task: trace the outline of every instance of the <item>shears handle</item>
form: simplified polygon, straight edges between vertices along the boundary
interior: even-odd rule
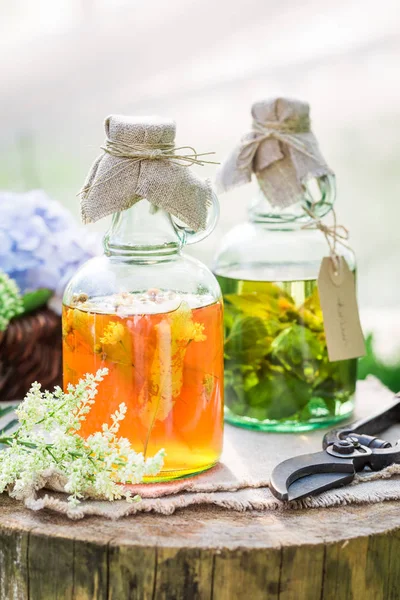
[[[385,447],[380,443],[385,441],[372,437],[384,431],[394,424],[400,423],[400,391],[395,397],[393,404],[388,408],[375,414],[374,416],[364,419],[356,421],[341,428],[331,430],[326,433],[323,439],[323,448],[325,449],[330,445],[341,439],[343,439],[352,434],[358,434],[365,437],[365,443],[369,437],[368,443],[362,444],[371,447]],[[377,440],[375,444],[373,440]]]

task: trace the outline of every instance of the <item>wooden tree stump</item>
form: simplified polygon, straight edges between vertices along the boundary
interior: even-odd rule
[[[268,513],[254,512],[240,513],[214,508],[185,509],[170,516],[140,514],[114,522],[95,517],[73,522],[62,516],[46,511],[35,513],[3,495],[0,500],[0,600],[101,600],[149,599],[182,600],[259,600],[399,600],[400,593],[400,503],[391,502],[374,505]]]

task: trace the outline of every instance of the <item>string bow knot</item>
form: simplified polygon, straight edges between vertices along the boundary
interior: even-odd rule
[[[202,157],[215,154],[214,152],[203,153],[199,154],[193,147],[189,146],[180,147],[176,148],[174,144],[158,144],[154,143],[132,144],[127,144],[121,141],[114,141],[107,138],[104,145],[100,147],[104,152],[116,157],[133,161],[150,160],[170,160],[176,164],[189,167],[195,164],[202,166],[205,164],[219,164],[216,162],[203,159]],[[182,150],[190,150],[190,153],[177,153]]]
[[[105,120],[106,140],[102,146],[103,154],[97,158],[80,193],[82,218],[85,223],[94,222],[103,217],[129,208],[144,197],[157,207],[165,210],[181,220],[194,230],[205,229],[207,224],[208,208],[212,203],[213,192],[210,181],[199,178],[187,168],[195,164],[201,166],[207,163],[217,164],[204,158],[212,153],[198,153],[190,146],[176,148],[174,143],[175,137],[175,122],[167,120],[125,117],[117,115],[112,115]]]
[[[217,189],[222,192],[250,182],[254,173],[262,190],[272,205],[281,208],[286,208],[302,200],[304,193],[304,182],[309,178],[333,174],[325,162],[319,150],[316,138],[310,128],[309,108],[308,104],[294,100],[279,98],[272,100],[255,103],[252,107],[253,122],[251,131],[244,136],[240,143],[222,165],[217,174]]]

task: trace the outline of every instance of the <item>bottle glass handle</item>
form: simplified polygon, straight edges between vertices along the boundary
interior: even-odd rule
[[[209,210],[207,221],[207,225],[205,229],[196,232],[182,224],[179,223],[175,218],[171,216],[172,223],[183,245],[190,245],[201,241],[208,237],[214,229],[218,221],[220,212],[219,201],[214,191],[212,194],[212,204]]]

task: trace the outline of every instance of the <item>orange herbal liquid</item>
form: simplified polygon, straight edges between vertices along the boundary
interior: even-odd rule
[[[196,307],[192,296],[179,300],[177,308],[163,312],[172,302],[176,307],[178,295],[150,290],[149,294],[127,294],[95,300],[79,302],[74,306],[63,306],[63,353],[64,389],[70,383],[75,384],[87,373],[94,373],[100,368],[107,367],[109,372],[99,387],[95,403],[82,425],[81,433],[85,437],[101,429],[102,423],[110,423],[110,416],[123,401],[128,407],[126,416],[120,427],[120,435],[129,439],[135,451],[151,456],[163,447],[166,453],[163,470],[153,481],[167,480],[200,472],[212,466],[218,461],[222,448],[223,420],[223,345],[222,304],[217,303]]]

